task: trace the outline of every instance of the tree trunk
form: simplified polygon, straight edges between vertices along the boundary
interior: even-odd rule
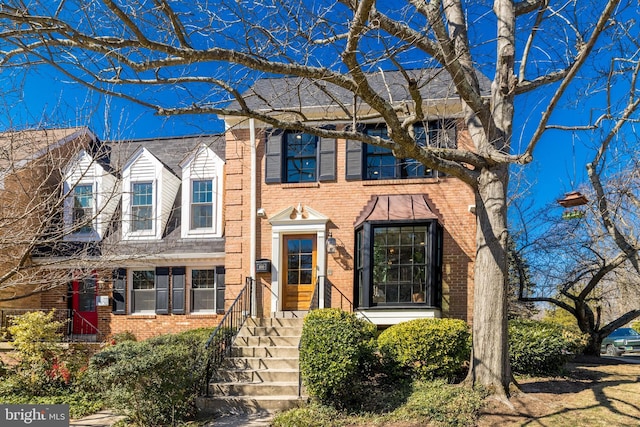
[[[589,334],[589,338],[586,346],[582,354],[588,355],[595,356],[600,356],[600,349],[603,337],[598,333],[593,333],[593,332]]]
[[[506,191],[508,180],[508,168],[504,164],[491,169],[484,169],[480,175],[476,197],[477,231],[477,249],[475,265],[473,328],[473,347],[471,364],[467,381],[474,385],[478,384],[488,388],[491,393],[507,396],[511,379],[511,374],[508,355],[507,308],[507,283],[506,278],[507,252]]]

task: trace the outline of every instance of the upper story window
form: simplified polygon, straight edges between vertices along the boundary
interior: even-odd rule
[[[358,141],[347,141],[347,151],[346,178],[353,180],[357,179],[372,180],[422,178],[433,176],[434,172],[415,159],[409,158],[396,158],[391,150],[386,148],[368,144],[363,144]],[[417,125],[414,128],[416,143],[423,147],[429,146],[446,147],[451,148],[455,147],[455,128],[453,122],[443,121],[434,121],[423,124]],[[388,137],[386,126],[380,125],[366,127],[365,132],[369,135],[384,138]]]
[[[181,197],[181,238],[212,238],[221,237],[223,228],[222,224],[224,160],[209,146],[201,143],[180,163],[183,187]]]
[[[212,180],[193,180],[192,185],[191,214],[191,229],[207,229],[213,226],[213,184]]]
[[[322,138],[305,133],[274,130],[270,133],[266,142],[265,165],[265,183],[298,183],[336,180],[336,140],[331,138]]]
[[[134,232],[138,231],[153,230],[153,183],[149,182],[144,182],[142,183],[132,183],[132,194],[131,217],[131,230]]]
[[[116,186],[117,178],[108,171],[100,160],[96,160],[83,149],[74,156],[64,168],[63,173],[62,191],[65,199],[63,212],[64,232],[64,241],[99,241],[105,234],[109,224],[120,200],[120,193]]]
[[[75,187],[73,191],[73,228],[75,232],[82,233],[90,233],[93,231],[94,203],[93,185],[82,184]]]
[[[287,132],[284,139],[285,143],[286,156],[285,171],[286,182],[292,183],[303,182],[312,182],[317,180],[317,137],[309,134]]]

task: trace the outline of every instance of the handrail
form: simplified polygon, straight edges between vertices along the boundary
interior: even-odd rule
[[[100,330],[80,313],[78,310],[72,309],[70,315],[70,332],[67,336],[69,337],[68,341],[76,341],[76,335],[86,335],[88,330],[88,335],[95,335],[96,342],[101,342],[102,338],[102,334]],[[74,322],[75,324],[76,320],[80,320],[80,328],[75,327]],[[83,332],[79,334],[75,334],[73,331],[78,329]]]
[[[202,387],[205,395],[209,397],[209,390],[208,383],[212,378],[225,356],[230,352],[233,342],[238,334],[246,319],[250,314],[251,294],[251,290],[254,278],[247,277],[245,281],[245,285],[226,312],[219,324],[214,330],[205,344],[206,362]]]
[[[54,309],[54,319],[64,323],[64,327],[62,339],[63,342],[82,342],[82,339],[78,339],[78,335],[86,335],[85,331],[89,331],[89,335],[96,335],[96,341],[100,341],[103,337],[100,330],[76,310],[72,309]],[[0,330],[6,329],[10,324],[10,318],[32,312],[47,312],[52,309],[36,308],[2,308],[0,311]],[[74,322],[80,321],[80,330],[84,332],[81,334],[74,334]]]

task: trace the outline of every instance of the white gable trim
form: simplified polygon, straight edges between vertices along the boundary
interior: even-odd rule
[[[180,179],[169,170],[149,151],[144,147],[140,147],[127,162],[123,171],[122,188],[122,203],[123,207],[122,224],[122,240],[157,240],[161,239],[173,206],[180,184]],[[134,183],[152,183],[152,226],[150,230],[132,231],[132,191]]]
[[[64,171],[63,192],[65,196],[63,212],[63,219],[65,230],[64,241],[99,241],[104,237],[108,224],[114,214],[119,198],[119,194],[117,186],[117,179],[103,168],[92,156],[82,149],[68,164]],[[91,232],[73,232],[73,224],[74,190],[80,185],[90,185],[92,189],[92,212]]]
[[[213,150],[201,143],[198,148],[180,163],[182,171],[181,228],[181,238],[200,238],[221,237],[223,228],[222,216],[223,202],[223,176],[224,162]],[[208,228],[198,228],[192,229],[191,218],[193,181],[203,181],[212,180],[212,226]]]

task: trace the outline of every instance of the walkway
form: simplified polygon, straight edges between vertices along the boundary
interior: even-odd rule
[[[204,427],[269,427],[274,415],[264,412],[260,413],[236,415],[226,415],[208,422]],[[70,426],[77,427],[111,427],[123,417],[115,414],[107,410],[79,419],[70,421]]]

